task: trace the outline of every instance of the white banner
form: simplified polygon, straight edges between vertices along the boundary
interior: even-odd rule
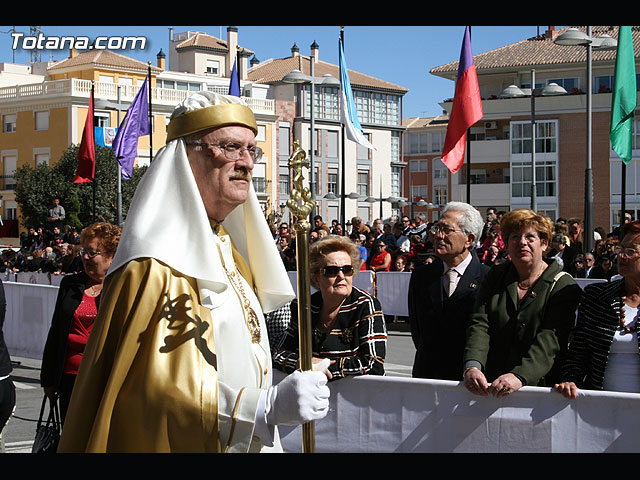
[[[362,376],[331,381],[330,413],[323,420],[315,422],[316,453],[572,453],[637,452],[640,444],[640,416],[633,413],[640,405],[640,394],[582,391],[577,399],[569,400],[548,388],[526,387],[502,399],[474,396],[459,382],[391,377]],[[301,427],[279,427],[283,448],[288,452],[302,452]]]

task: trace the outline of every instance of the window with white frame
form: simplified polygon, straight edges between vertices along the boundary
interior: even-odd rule
[[[16,201],[4,201],[4,219],[7,220],[16,220],[18,219],[17,214],[17,210],[18,206]]]
[[[429,160],[423,159],[419,160],[410,160],[409,162],[409,166],[410,172],[415,172],[428,171],[428,168]]]
[[[337,194],[338,190],[338,167],[328,167],[327,184],[327,193],[332,193]]]
[[[16,114],[9,114],[3,116],[3,133],[11,133],[16,132],[17,116]]]
[[[388,125],[400,125],[400,96],[391,94],[354,90],[353,92],[358,118],[361,123],[372,123]]]
[[[35,130],[49,130],[49,111],[39,111],[35,113]]]
[[[16,168],[17,164],[17,156],[12,154],[6,155],[2,157],[3,164],[4,189],[11,190],[15,189],[16,184],[15,175]]]
[[[258,124],[258,132],[255,139],[258,142],[262,142],[266,141],[266,127],[267,126]]]
[[[430,152],[437,152],[442,151],[446,134],[445,132],[437,132],[430,134],[431,139],[431,143]]]
[[[634,117],[633,126],[632,143],[632,147],[635,151],[635,149],[640,149],[640,119]]]
[[[390,160],[392,163],[400,161],[400,132],[392,131],[391,134],[391,156]]]
[[[536,153],[557,153],[557,121],[538,121],[536,124]],[[511,154],[531,154],[531,122],[512,123],[511,132]]]
[[[369,171],[359,167],[357,175],[357,193],[362,196],[369,196],[369,184],[370,180]]]
[[[218,60],[208,59],[206,61],[205,73],[211,75],[219,76],[220,74],[220,63]]]
[[[327,145],[326,158],[338,158],[338,131],[327,131]]]
[[[536,197],[553,197],[557,196],[557,162],[554,160],[540,160],[536,159]],[[531,163],[526,161],[522,162],[513,161],[511,167],[511,177],[512,197],[531,197],[531,188],[532,176]]]
[[[290,147],[289,143],[290,139],[290,124],[287,122],[281,122],[279,125],[279,155],[288,157],[290,152]]]
[[[50,153],[48,152],[38,151],[34,152],[34,158],[36,167],[37,167],[42,164],[49,165],[50,161]]]
[[[428,153],[428,134],[424,133],[414,133],[408,134],[409,144],[409,154],[418,153]]]
[[[108,113],[100,112],[94,112],[94,126],[97,127],[102,127],[102,128],[111,126],[110,116]]]
[[[434,186],[434,196],[435,204],[440,205],[444,205],[448,202],[447,187],[448,186],[442,185],[436,185],[438,186]]]
[[[288,166],[283,166],[281,165],[279,169],[279,193],[284,195],[288,195],[290,191],[290,174]]]
[[[390,191],[392,197],[402,197],[401,187],[402,167],[392,166],[391,169],[391,193]]]
[[[412,194],[411,201],[418,201],[419,199],[423,199],[427,200],[428,198],[428,186],[426,185],[413,185],[412,188]]]
[[[339,90],[335,87],[321,87],[316,85],[314,88],[314,94],[315,98],[314,105],[314,117],[319,118],[337,120],[339,119]],[[304,97],[305,99],[303,116],[310,117],[310,105],[311,87],[309,85],[304,87]]]

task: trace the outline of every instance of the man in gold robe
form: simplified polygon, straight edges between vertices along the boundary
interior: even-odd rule
[[[295,297],[252,186],[251,173],[262,152],[256,147],[257,126],[253,113],[239,98],[198,91],[176,107],[168,127],[167,143],[157,154],[135,192],[115,257],[103,285],[99,312],[82,359],[58,452],[242,452],[281,451],[276,425],[295,425],[322,418],[327,414],[329,392],[323,366],[312,372],[296,372],[273,386],[269,343],[263,313],[275,310]]]

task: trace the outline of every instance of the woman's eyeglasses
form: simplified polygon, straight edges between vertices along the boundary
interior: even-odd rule
[[[633,259],[637,257],[640,253],[640,251],[637,250],[633,248],[626,248],[618,246],[614,249],[615,254],[621,257],[629,259]]]
[[[80,255],[81,257],[85,255],[86,254],[88,258],[93,258],[96,256],[103,254],[105,252],[95,251],[91,251],[83,249],[80,250]]]
[[[352,276],[354,272],[353,265],[344,265],[342,266],[327,266],[323,268],[322,272],[324,276],[329,278],[337,276],[341,270],[345,276]]]

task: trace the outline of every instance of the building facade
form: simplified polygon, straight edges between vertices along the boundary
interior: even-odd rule
[[[405,88],[349,69],[349,75],[360,122],[367,137],[376,149],[371,151],[343,138],[340,119],[339,82],[339,67],[321,60],[319,46],[314,42],[311,46],[311,55],[302,55],[296,44],[292,47],[290,56],[253,64],[248,73],[248,79],[253,82],[270,86],[269,96],[275,100],[278,119],[277,151],[278,155],[278,206],[287,222],[288,216],[284,206],[289,197],[291,185],[288,164],[294,141],[299,141],[301,146],[307,153],[312,165],[310,182],[317,204],[314,214],[319,214],[327,224],[335,219],[346,224],[356,215],[368,223],[379,217],[386,218],[399,213],[397,203],[386,200],[401,197],[402,170],[404,166],[402,158],[402,97],[408,92]],[[288,83],[288,73],[303,73],[307,79],[301,83]],[[312,153],[310,136],[312,120],[314,133]],[[314,102],[311,108],[311,91],[313,87]],[[341,218],[343,201],[345,218]],[[344,173],[344,192],[341,190]]]
[[[0,165],[2,176],[0,191],[2,196],[1,217],[9,227],[0,236],[17,236],[20,215],[15,199],[15,170],[22,165],[54,164],[70,145],[80,143],[88,109],[91,86],[94,85],[94,126],[112,132],[95,138],[113,138],[113,129],[117,128],[146,77],[150,72],[152,116],[152,135],[139,138],[137,165],[147,165],[158,150],[165,145],[168,121],[174,107],[193,91],[207,90],[225,94],[229,91],[230,76],[229,65],[233,66],[233,60],[240,59],[240,73],[246,74],[246,56],[253,53],[237,45],[237,28],[229,27],[226,41],[197,32],[187,32],[169,36],[169,48],[177,68],[192,67],[192,72],[174,71],[167,67],[164,51],[158,52],[155,66],[106,50],[71,51],[67,59],[57,62],[45,62],[29,65],[0,64],[0,116],[2,123],[0,134]],[[265,159],[254,171],[254,186],[265,211],[272,205],[270,184],[275,171],[272,166],[276,150],[276,127],[275,102],[266,98],[268,86],[252,85],[244,77],[240,77],[241,93],[256,115],[259,130],[258,143],[266,153]]]
[[[552,219],[577,217],[583,219],[585,211],[585,173],[587,166],[587,108],[590,100],[592,124],[591,164],[593,175],[593,205],[594,227],[602,226],[608,232],[619,223],[621,204],[621,161],[610,146],[609,135],[613,79],[616,49],[602,50],[592,47],[591,68],[587,64],[587,49],[583,46],[565,46],[555,42],[567,29],[550,28],[534,37],[494,50],[474,55],[483,108],[484,117],[470,129],[471,193],[469,201],[482,211],[489,206],[507,209],[530,206],[532,182],[532,116],[535,121],[536,200],[537,210],[548,214]],[[640,170],[633,160],[626,169],[626,209],[633,211],[636,219],[640,213]],[[466,161],[464,168],[450,178],[449,200],[467,200]],[[458,65],[457,61],[431,69],[430,73],[455,81]],[[596,27],[592,28],[592,38],[618,37],[618,27]],[[564,88],[567,93],[559,96],[544,96],[541,89],[554,83]],[[640,46],[640,27],[632,27],[635,55],[637,60]],[[634,160],[640,156],[640,144],[638,140],[638,118],[634,125]],[[525,96],[507,98],[504,90],[511,86],[518,86]],[[452,106],[452,98],[439,104],[449,113]],[[587,75],[591,71],[591,96],[587,95]],[[535,79],[533,103],[531,96],[532,78]]]

